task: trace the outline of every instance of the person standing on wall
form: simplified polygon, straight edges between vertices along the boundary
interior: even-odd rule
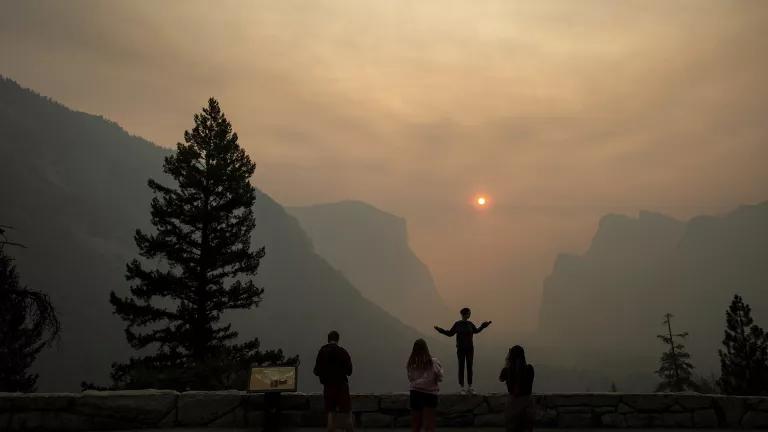
[[[352,364],[350,354],[338,344],[340,336],[336,330],[329,332],[327,339],[328,343],[319,350],[313,372],[320,380],[324,388],[323,392],[325,411],[327,415],[327,431],[332,432],[336,430],[337,425],[349,432],[353,431],[351,412],[351,400],[348,382],[348,378],[352,373]]]
[[[473,338],[474,334],[479,333],[490,325],[492,321],[485,321],[478,328],[473,322],[469,321],[471,314],[471,310],[466,307],[460,310],[461,320],[455,322],[449,331],[437,326],[433,327],[441,334],[451,337],[456,335],[456,342],[458,362],[458,379],[461,389],[461,393],[473,394],[473,367],[474,351]],[[466,375],[468,387],[466,392],[464,386],[464,372],[466,364]]]

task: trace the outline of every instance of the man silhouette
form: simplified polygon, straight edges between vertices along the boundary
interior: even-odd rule
[[[352,365],[350,356],[346,350],[338,345],[339,335],[338,331],[331,331],[327,336],[328,343],[319,350],[313,372],[320,380],[324,387],[323,391],[325,410],[327,414],[327,431],[334,432],[338,423],[343,429],[352,432],[353,428],[350,414],[351,410],[351,400],[349,391],[348,378],[352,373]]]
[[[469,320],[472,311],[466,307],[460,310],[461,320],[455,322],[449,331],[437,326],[433,327],[440,333],[450,337],[456,335],[456,342],[458,362],[459,366],[458,371],[458,378],[461,389],[461,393],[465,393],[464,384],[464,371],[466,363],[467,375],[466,373],[468,388],[467,393],[473,393],[472,382],[473,384],[473,363],[474,351],[473,338],[474,334],[479,333],[491,324],[491,321],[485,321],[478,327]]]

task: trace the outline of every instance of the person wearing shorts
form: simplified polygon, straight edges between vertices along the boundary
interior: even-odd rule
[[[431,356],[426,342],[422,339],[414,341],[412,352],[407,363],[407,374],[410,384],[410,407],[412,414],[412,432],[418,432],[422,430],[435,431],[435,412],[438,402],[439,384],[443,376],[443,369],[438,359]]]
[[[350,415],[351,411],[351,401],[349,389],[348,378],[352,373],[352,365],[351,358],[347,351],[338,345],[340,334],[336,331],[331,331],[328,335],[328,343],[319,350],[313,372],[320,380],[324,387],[323,392],[325,412],[327,413],[327,430],[331,432],[335,431],[337,426],[347,431],[353,431],[352,419]]]

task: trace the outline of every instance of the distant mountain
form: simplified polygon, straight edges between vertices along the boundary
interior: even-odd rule
[[[457,313],[449,313],[436,288],[429,270],[410,248],[405,220],[360,201],[344,201],[335,203],[287,208],[288,212],[297,218],[312,240],[316,251],[332,265],[343,273],[364,296],[379,305],[402,321],[425,332],[431,332],[435,323],[449,321]]]
[[[594,365],[597,358],[605,361],[628,362],[652,372],[662,348],[654,336],[662,331],[662,315],[667,312],[674,314],[673,324],[677,330],[690,332],[688,343],[695,364],[701,372],[718,370],[717,351],[723,337],[726,310],[735,292],[742,295],[751,306],[758,324],[768,328],[768,201],[755,205],[747,205],[721,216],[703,216],[684,222],[653,213],[641,212],[637,218],[615,215],[604,216],[588,251],[582,256],[564,255],[558,257],[551,275],[545,280],[539,332],[541,342],[571,356],[582,355]]]
[[[50,294],[62,321],[62,338],[57,348],[44,351],[34,369],[41,374],[40,391],[77,391],[82,380],[106,384],[110,363],[125,360],[131,353],[123,337],[123,322],[113,315],[107,297],[111,289],[126,293],[125,263],[137,253],[132,238],[135,228],[149,229],[149,177],[165,181],[161,171],[162,159],[169,151],[127,133],[116,124],[98,116],[76,112],[0,77],[0,223],[16,227],[10,236],[28,248],[13,250],[24,283]],[[262,306],[250,311],[234,313],[229,317],[244,337],[258,336],[265,348],[283,347],[287,354],[301,355],[300,382],[301,390],[316,390],[318,386],[311,370],[317,348],[323,344],[328,330],[338,329],[356,364],[352,386],[359,391],[390,391],[407,389],[402,368],[414,339],[422,336],[361,295],[347,279],[313,251],[312,244],[295,219],[265,193],[257,192],[255,211],[257,226],[253,236],[254,245],[266,245],[266,256],[261,265],[258,283],[266,289]],[[449,341],[431,342],[437,352],[450,352]]]

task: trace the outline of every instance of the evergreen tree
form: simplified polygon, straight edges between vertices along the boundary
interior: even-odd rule
[[[755,324],[751,314],[751,309],[739,295],[735,295],[726,314],[726,328],[723,343],[725,350],[718,350],[721,366],[721,376],[718,382],[724,393],[739,395],[758,395],[768,393],[768,336],[762,328]]]
[[[22,246],[8,241],[5,235],[7,227],[0,225],[0,392],[35,392],[38,375],[28,373],[29,368],[43,348],[52,344],[59,334],[60,325],[48,296],[41,292],[31,290],[22,285],[12,257],[6,253],[6,246]]]
[[[697,386],[692,377],[693,365],[689,362],[690,354],[686,352],[683,343],[679,341],[684,339],[688,336],[687,332],[673,334],[671,323],[672,314],[667,313],[663,323],[667,328],[667,332],[656,336],[670,348],[662,354],[660,361],[660,367],[655,373],[662,378],[662,382],[657,385],[656,392],[667,391],[678,392],[688,390],[696,390]]]
[[[222,323],[222,314],[231,309],[249,309],[259,305],[263,292],[249,277],[255,276],[265,249],[251,250],[251,233],[255,226],[253,210],[255,191],[249,180],[256,167],[238,143],[238,138],[215,99],[211,98],[202,113],[194,115],[195,127],[184,134],[185,144],[179,143],[175,153],[164,158],[164,172],[176,181],[177,187],[165,186],[151,179],[147,182],[155,195],[151,202],[151,221],[156,230],[154,235],[137,230],[134,237],[140,256],[148,260],[163,260],[163,267],[149,269],[136,258],[127,264],[126,279],[132,283],[129,297],[120,297],[111,291],[110,300],[116,314],[128,323],[124,333],[132,348],[152,354],[131,358],[127,364],[113,364],[112,379],[117,388],[218,389],[244,385],[243,374],[252,363],[275,363],[296,362],[296,358],[286,360],[280,350],[260,352],[258,339],[236,343],[238,333],[227,323]]]

